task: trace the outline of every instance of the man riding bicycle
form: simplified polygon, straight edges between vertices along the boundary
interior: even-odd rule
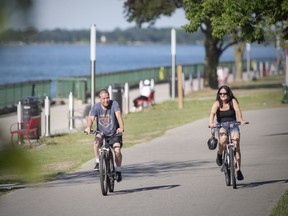
[[[209,127],[214,128],[215,126],[214,121],[215,115],[217,118],[217,122],[222,126],[216,130],[217,134],[216,138],[218,139],[219,145],[219,149],[217,153],[216,162],[218,166],[222,166],[222,153],[225,148],[227,142],[228,136],[227,131],[229,130],[231,132],[231,136],[232,140],[235,145],[236,149],[237,171],[237,179],[242,180],[244,179],[243,175],[241,171],[241,163],[240,140],[240,130],[236,120],[237,118],[241,123],[242,126],[246,123],[242,116],[242,113],[239,104],[237,100],[234,96],[231,90],[227,85],[222,85],[218,90],[215,103],[213,103],[209,119]]]
[[[95,104],[91,109],[89,115],[86,129],[85,130],[86,133],[90,133],[94,121],[96,117],[97,132],[95,136],[94,143],[94,151],[96,162],[94,169],[94,171],[99,171],[99,149],[103,142],[103,133],[107,137],[111,137],[110,145],[112,145],[114,151],[115,157],[116,169],[115,167],[116,175],[116,181],[120,182],[122,179],[121,171],[122,157],[121,149],[123,144],[122,138],[122,134],[124,131],[124,124],[122,116],[118,102],[110,99],[109,92],[105,89],[101,89],[98,95],[101,102]]]

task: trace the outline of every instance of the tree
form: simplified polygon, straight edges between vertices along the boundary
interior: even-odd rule
[[[239,1],[229,0],[222,0],[219,6],[217,1],[206,0],[205,2],[208,8],[214,4],[214,7],[221,8],[220,14],[214,14],[209,17],[212,27],[212,34],[214,37],[221,38],[227,35],[233,35],[235,40],[239,42],[238,44],[234,46],[235,59],[236,63],[236,79],[240,79],[242,77],[241,70],[242,58],[245,44],[242,42],[254,42],[261,43],[265,42],[269,29],[273,29],[274,34],[279,35],[280,33],[282,40],[287,40],[288,32],[287,26],[288,10],[288,1],[282,0],[265,0],[267,1],[257,0],[252,1],[248,0]],[[273,40],[276,41],[276,35]],[[186,0],[185,3],[191,1]],[[279,29],[283,29],[280,32]]]
[[[153,25],[157,19],[162,15],[170,16],[177,8],[184,7],[186,14],[186,18],[190,22],[182,27],[187,31],[191,33],[196,32],[199,28],[205,34],[205,84],[213,88],[217,88],[217,73],[216,69],[218,65],[221,54],[230,46],[245,41],[262,43],[265,38],[265,31],[267,27],[282,21],[286,21],[288,12],[288,1],[282,0],[268,0],[264,1],[260,0],[245,0],[241,1],[229,0],[157,0],[127,0],[124,5],[126,16],[130,22],[135,21],[140,28],[143,23],[147,22]],[[288,32],[286,27],[282,32]],[[228,41],[226,36],[230,36]]]
[[[124,10],[126,14],[127,20],[128,21],[130,22],[135,21],[139,28],[140,27],[141,27],[143,23],[149,23],[150,26],[154,24],[158,18],[163,15],[166,16],[171,16],[177,8],[182,8],[183,6],[183,0],[127,0],[124,4]]]
[[[284,27],[281,33],[283,39],[288,39],[288,28],[287,24],[288,18],[288,0],[252,0],[254,1],[248,0],[237,1],[231,0],[222,0],[224,9],[220,16],[214,16],[211,18],[213,29],[213,35],[219,37],[229,34],[233,34],[237,29],[242,39],[251,42],[264,43],[266,34],[270,27],[277,25],[281,22]]]
[[[5,24],[6,24],[10,17],[12,15],[15,13],[20,13],[25,17],[22,17],[24,20],[27,15],[27,13],[30,7],[32,6],[33,0],[1,0],[0,3],[0,32]]]
[[[205,74],[204,72],[205,80],[205,85],[214,88],[218,88],[217,77],[217,65],[218,67],[220,57],[225,50],[230,46],[237,43],[237,34],[234,34],[234,37],[231,37],[231,40],[224,40],[225,35],[216,37],[213,34],[213,28],[212,23],[213,17],[221,16],[221,14],[225,9],[223,6],[222,1],[200,0],[184,0],[184,6],[186,13],[186,18],[191,22],[183,27],[188,32],[192,33],[196,31],[200,28],[205,36],[205,42],[204,44],[206,53],[205,54]]]
[[[230,46],[237,42],[233,41],[229,41],[225,43],[224,37],[214,37],[212,34],[212,26],[210,18],[217,10],[219,14],[222,7],[218,8],[216,4],[210,4],[215,7],[210,8],[204,5],[202,6],[201,2],[204,3],[207,1],[192,0],[188,1],[184,1],[184,6],[183,1],[179,0],[143,0],[139,1],[135,0],[129,0],[124,3],[124,7],[126,10],[126,16],[130,22],[135,21],[140,28],[142,24],[148,22],[152,25],[155,23],[156,19],[163,15],[170,15],[178,8],[185,8],[186,13],[186,17],[190,22],[190,24],[184,26],[184,28],[187,32],[191,33],[195,32],[200,28],[205,36],[205,74],[204,72],[205,80],[205,85],[208,85],[212,88],[218,88],[217,77],[217,73],[216,69],[218,65],[221,54]],[[219,2],[218,6],[221,6],[221,3]]]

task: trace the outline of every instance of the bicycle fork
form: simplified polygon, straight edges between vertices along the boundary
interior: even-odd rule
[[[222,160],[223,162],[222,163],[221,172],[224,172],[226,175],[228,171],[229,162],[229,158],[227,156],[228,154],[226,149],[223,154]]]
[[[114,169],[113,171],[113,167],[109,166],[111,165],[110,162],[111,156],[109,155],[113,153],[112,152],[109,148],[110,147],[103,147],[102,150],[102,154],[106,155],[105,156],[105,160],[107,167],[106,174],[109,179],[114,180],[116,179],[116,174]]]
[[[228,161],[228,164],[230,167],[230,163],[233,163],[234,165],[235,170],[237,167],[236,152],[235,147],[233,143],[232,143],[230,144],[229,144],[227,148],[228,154],[228,156],[231,150],[233,153],[233,161],[230,161],[230,159],[231,158],[227,157]]]
[[[223,162],[221,169],[221,172],[227,173],[230,166],[231,161],[230,160],[229,155],[230,151],[233,151],[234,157],[233,156],[234,161],[231,163],[234,163],[236,169],[237,164],[236,157],[235,158],[236,152],[234,148],[234,144],[227,144],[226,148],[224,152],[222,160]]]

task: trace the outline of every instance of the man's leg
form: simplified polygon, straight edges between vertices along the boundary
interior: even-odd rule
[[[94,151],[95,159],[96,165],[95,163],[94,171],[98,171],[99,169],[99,146],[101,146],[102,142],[102,138],[100,134],[98,134],[95,136],[94,143]]]
[[[117,182],[120,182],[122,179],[121,169],[122,161],[121,144],[120,143],[115,143],[113,146],[115,157],[116,168],[115,168],[117,176]]]

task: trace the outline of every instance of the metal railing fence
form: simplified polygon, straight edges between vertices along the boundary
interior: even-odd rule
[[[45,98],[46,96],[67,99],[71,91],[75,98],[81,100],[85,103],[90,96],[91,86],[91,76],[80,76],[78,77],[60,78],[53,80],[56,85],[52,87],[52,81],[52,80],[33,81],[9,84],[0,85],[0,109],[9,106],[15,106],[23,97],[30,96],[35,96],[41,99]],[[139,81],[146,79],[154,79],[155,83],[160,83],[169,82],[171,78],[171,72],[172,70],[171,65],[160,67],[139,69],[98,74],[96,73],[96,78],[95,87],[96,92],[103,88],[107,88],[109,85],[118,84],[122,86],[127,82],[131,88],[138,87]],[[203,78],[204,68],[204,64],[200,64],[182,65],[183,72],[186,78],[190,76],[196,77],[199,71]],[[230,74],[235,72],[235,62],[220,62],[220,64],[229,68]],[[258,62],[276,61],[273,59],[257,59]],[[244,70],[246,70],[246,60],[243,62]],[[55,91],[55,94],[51,93]]]

